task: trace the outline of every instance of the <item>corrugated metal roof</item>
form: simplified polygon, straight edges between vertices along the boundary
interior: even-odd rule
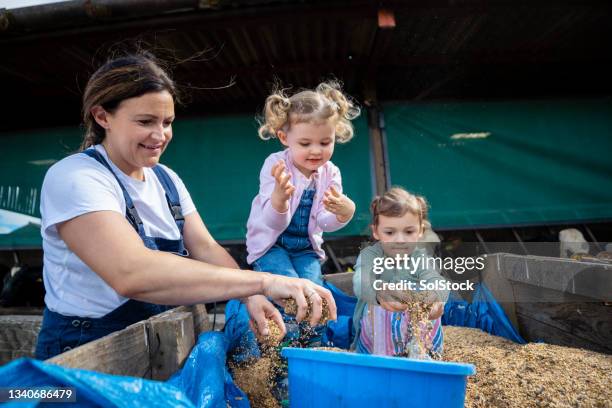
[[[381,2],[365,0],[345,1],[190,1],[167,2],[144,0],[160,7],[141,10],[136,2],[126,2],[119,8],[114,0],[92,1],[88,4],[108,5],[107,14],[93,18],[72,10],[65,13],[75,16],[73,26],[68,20],[56,25],[39,15],[28,29],[0,32],[0,85],[4,99],[12,101],[5,111],[9,119],[0,128],[22,126],[24,120],[33,125],[78,122],[81,90],[88,76],[105,55],[105,50],[134,37],[142,39],[164,58],[171,54],[180,60],[202,54],[197,58],[174,66],[175,79],[187,88],[190,98],[187,113],[243,110],[254,112],[260,107],[275,80],[297,87],[315,86],[321,79],[332,75],[343,80],[349,92],[361,100],[367,83],[375,84],[379,99],[401,99],[470,98],[592,95],[611,94],[612,84],[607,72],[612,66],[609,42],[602,39],[612,37],[610,18],[612,5],[602,1],[564,2],[540,1],[537,5],[524,1],[386,1],[383,6],[394,13],[396,25],[393,29],[379,29],[377,17]],[[233,79],[236,85],[220,90],[201,90],[226,86]]]

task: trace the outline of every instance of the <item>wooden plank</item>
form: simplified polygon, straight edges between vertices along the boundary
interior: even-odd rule
[[[42,316],[20,315],[5,315],[0,317],[0,366],[16,358],[23,357],[34,357],[38,335],[42,321]]]
[[[37,315],[42,316],[44,309],[39,307],[0,307],[0,315]]]
[[[353,285],[352,281],[354,272],[344,272],[340,273],[324,275],[323,278],[327,281],[338,287],[341,291],[350,296],[354,296]]]
[[[161,379],[166,378],[180,366],[191,350],[198,335],[205,331],[209,331],[211,327],[205,305],[195,305],[191,306],[180,306],[102,338],[61,354],[46,361],[68,367],[88,369],[111,374]]]
[[[195,343],[194,336],[193,316],[191,312],[174,312],[169,314],[149,319],[147,322],[147,328],[149,335],[150,347],[151,378],[157,380],[166,380],[180,368],[192,349]]]
[[[212,323],[210,322],[209,315],[204,304],[195,304],[197,305],[180,306],[158,315],[152,318],[155,318],[165,316],[176,313],[192,313],[192,318],[194,330],[194,336],[196,340],[201,333],[212,330]]]
[[[606,301],[612,300],[612,265],[567,259],[536,256],[525,256],[509,254],[497,254],[499,258],[500,268],[504,276],[511,281],[528,284],[563,292],[589,297],[595,299]]]
[[[517,318],[522,330],[521,331],[522,336],[529,341],[543,341],[550,344],[554,344],[562,346],[582,348],[603,353],[611,354],[611,350],[597,343],[593,343],[585,339],[577,337],[555,327],[547,324],[543,322],[522,314],[518,311]]]
[[[517,284],[513,286],[517,296],[516,311],[523,319],[519,324],[521,333],[532,336],[534,331],[545,341],[553,343],[571,346],[583,344],[581,347],[612,353],[612,307],[606,305],[602,302],[595,302],[589,298],[556,291],[531,285]],[[542,323],[551,329],[547,332],[538,333]],[[534,342],[537,338],[526,338]],[[556,299],[552,302],[544,300]],[[534,329],[529,325],[534,325]]]
[[[47,362],[56,364],[66,367],[86,369],[111,374],[150,378],[151,374],[147,326],[147,322],[139,322],[124,329],[51,358]]]

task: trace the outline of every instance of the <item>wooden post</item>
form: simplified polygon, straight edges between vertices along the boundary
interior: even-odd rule
[[[190,352],[195,343],[194,336],[193,315],[188,312],[179,312],[150,319],[147,322],[147,327],[150,346],[151,377],[155,380],[166,380],[180,368]]]
[[[388,189],[390,182],[386,153],[386,146],[384,132],[382,124],[382,117],[377,97],[377,82],[378,70],[380,62],[385,56],[390,47],[393,37],[394,29],[396,25],[395,16],[394,12],[389,9],[379,9],[377,13],[378,21],[378,27],[374,35],[368,55],[368,63],[366,69],[364,84],[364,88],[365,104],[368,110],[368,124],[370,137],[371,151],[371,155],[374,168],[374,178],[373,182],[374,186],[375,194],[379,195],[383,193]]]
[[[374,186],[375,194],[380,195],[386,191],[390,183],[388,171],[386,152],[386,145],[383,131],[380,125],[381,120],[376,93],[376,86],[374,82],[367,82],[365,90],[366,102],[368,106],[368,124],[370,140],[370,145],[374,174]]]
[[[204,304],[198,304],[190,306],[181,306],[171,310],[170,312],[177,313],[188,312],[193,315],[193,319],[194,337],[197,342],[198,335],[204,332],[211,331],[212,329],[212,323],[210,322],[208,313]]]

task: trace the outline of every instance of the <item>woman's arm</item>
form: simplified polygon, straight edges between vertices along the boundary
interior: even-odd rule
[[[226,250],[216,242],[206,227],[198,212],[196,211],[185,216],[185,222],[183,230],[185,245],[193,259],[228,268],[239,269],[239,266]],[[269,332],[267,318],[273,319],[281,330],[281,336],[286,333],[285,325],[279,311],[269,302],[265,296],[259,295],[254,295],[241,299],[246,305],[252,322],[257,323],[251,326],[257,329],[262,335],[267,336]]]
[[[223,247],[217,243],[209,232],[197,211],[195,211],[185,216],[185,222],[183,230],[184,241],[191,258],[214,265],[236,269],[240,269],[238,265],[235,261]]]
[[[151,250],[145,247],[141,239],[122,215],[112,211],[99,211],[85,214],[57,225],[58,232],[69,248],[86,264],[122,296],[158,304],[192,304],[246,297],[257,294],[262,294],[278,301],[288,298],[293,298],[299,306],[298,321],[305,316],[308,306],[306,296],[313,291],[320,295],[311,297],[314,304],[314,315],[310,322],[315,323],[319,320],[321,313],[322,297],[329,303],[332,319],[336,317],[335,303],[329,291],[307,280],[286,278],[281,276],[216,266],[164,252]]]

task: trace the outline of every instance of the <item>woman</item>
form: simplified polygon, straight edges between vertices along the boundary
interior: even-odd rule
[[[96,71],[89,80],[83,96],[83,118],[86,130],[81,152],[63,159],[50,168],[45,177],[41,193],[42,234],[44,255],[45,311],[36,351],[37,358],[46,359],[149,317],[166,309],[165,305],[191,304],[242,298],[261,335],[268,335],[266,319],[271,317],[285,331],[280,313],[265,297],[279,302],[287,298],[294,298],[299,307],[298,321],[305,317],[309,299],[315,307],[310,323],[315,325],[320,317],[323,298],[329,303],[331,315],[335,318],[335,304],[329,291],[306,280],[240,270],[236,263],[208,232],[180,178],[173,171],[158,162],[171,139],[176,87],[167,73],[149,55],[130,55],[109,61]]]

